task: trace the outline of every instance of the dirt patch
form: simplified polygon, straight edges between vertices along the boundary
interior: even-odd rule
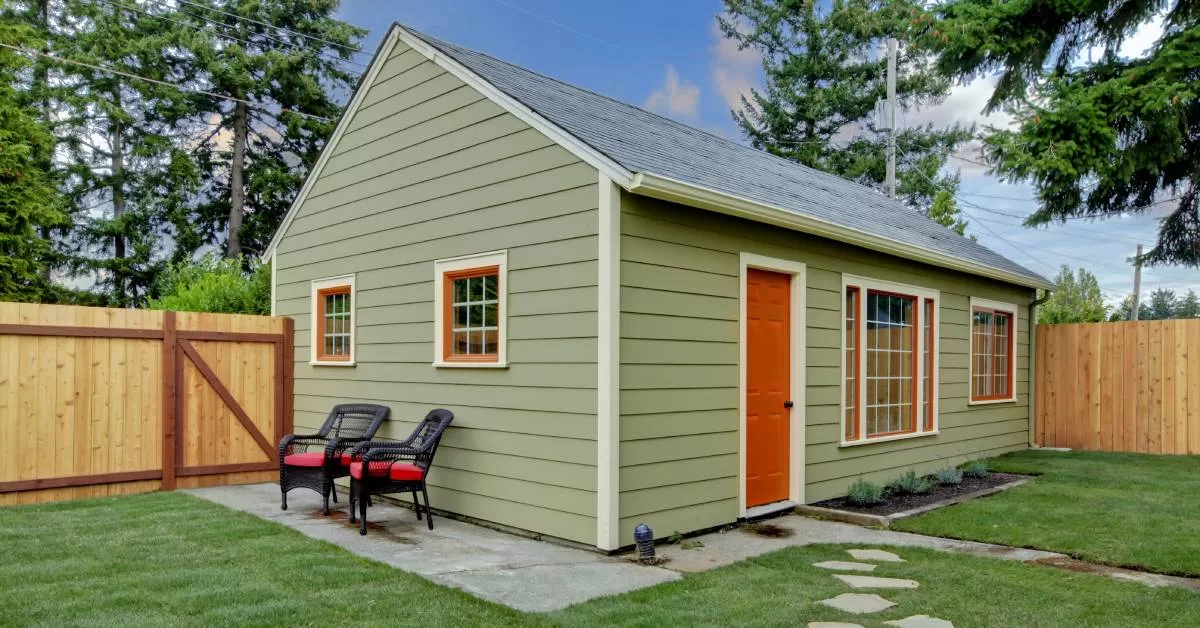
[[[1087,573],[1104,575],[1121,580],[1136,582],[1153,587],[1165,587],[1170,586],[1196,590],[1200,590],[1200,579],[1185,577],[1159,574],[1104,565],[1089,563],[1069,557],[1049,557],[1028,562],[1078,573]]]
[[[771,523],[750,523],[741,527],[743,531],[759,536],[771,538],[786,538],[794,535],[794,531]]]
[[[1029,477],[1021,475],[1002,473],[989,473],[981,478],[965,477],[960,485],[937,485],[927,493],[912,495],[886,495],[883,503],[870,506],[853,505],[845,496],[811,504],[819,507],[873,515],[886,516],[915,509],[945,500],[964,497]]]
[[[414,544],[414,541],[397,533],[391,529],[375,522],[367,521],[368,535],[379,536],[398,543],[408,545]],[[309,519],[332,521],[355,531],[359,530],[360,523],[350,523],[347,511],[331,510],[330,515],[326,516],[319,510],[308,514]],[[402,526],[406,528],[410,526]]]

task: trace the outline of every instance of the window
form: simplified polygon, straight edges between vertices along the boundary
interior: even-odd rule
[[[845,275],[844,279],[843,334],[843,444],[847,445],[934,433],[937,428],[937,388],[936,315],[938,292],[927,289]]]
[[[1015,365],[1016,307],[1011,304],[971,298],[971,354],[969,363],[970,403],[992,403],[1016,401],[1014,371]]]
[[[312,282],[312,329],[311,342],[312,352],[310,364],[348,366],[354,363],[355,336],[354,303],[354,276],[346,276],[321,280]]]
[[[507,365],[506,350],[506,322],[507,252],[496,252],[435,261],[435,352],[434,365],[441,367],[502,367]]]

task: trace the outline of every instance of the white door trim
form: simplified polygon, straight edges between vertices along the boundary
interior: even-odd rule
[[[739,519],[747,516],[746,493],[746,410],[745,403],[747,383],[747,330],[746,326],[747,302],[746,293],[748,270],[753,268],[791,275],[790,290],[791,330],[790,341],[791,398],[794,404],[790,417],[790,462],[789,499],[799,505],[804,503],[805,400],[805,315],[806,267],[804,263],[741,252],[740,256],[739,285],[739,444],[738,509]]]

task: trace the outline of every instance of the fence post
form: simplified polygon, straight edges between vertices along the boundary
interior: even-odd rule
[[[284,359],[283,382],[284,401],[283,405],[284,411],[281,434],[286,434],[294,432],[294,369],[295,364],[294,355],[295,346],[294,339],[294,318],[284,317]]]
[[[163,393],[162,402],[162,490],[174,490],[176,486],[175,466],[176,460],[177,391],[176,387],[178,366],[177,359],[176,314],[170,310],[163,313],[162,378]]]

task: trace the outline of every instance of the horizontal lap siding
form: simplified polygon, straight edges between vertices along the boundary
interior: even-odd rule
[[[315,430],[333,404],[350,401],[377,402],[392,407],[392,418],[379,434],[403,438],[429,409],[440,406],[454,410],[456,421],[444,438],[431,479],[433,504],[449,511],[590,544],[595,543],[598,196],[596,171],[401,43],[390,56],[280,244],[277,256],[276,311],[296,319],[296,431]],[[508,345],[510,368],[500,370],[434,369],[433,260],[501,249],[508,250]],[[353,272],[356,276],[356,367],[310,366],[310,281]]]
[[[621,542],[630,544],[632,526],[645,520],[661,535],[719,525],[736,519],[738,498],[738,378],[739,254],[743,251],[807,264],[806,321],[806,500],[816,501],[844,493],[846,486],[858,476],[884,481],[911,467],[924,472],[953,462],[1025,447],[1028,427],[1028,290],[932,267],[790,231],[633,195],[622,195],[621,388]],[[938,289],[940,293],[940,435],[847,448],[839,447],[841,272]],[[968,309],[970,296],[1013,302],[1019,306],[1017,403],[967,406]]]

